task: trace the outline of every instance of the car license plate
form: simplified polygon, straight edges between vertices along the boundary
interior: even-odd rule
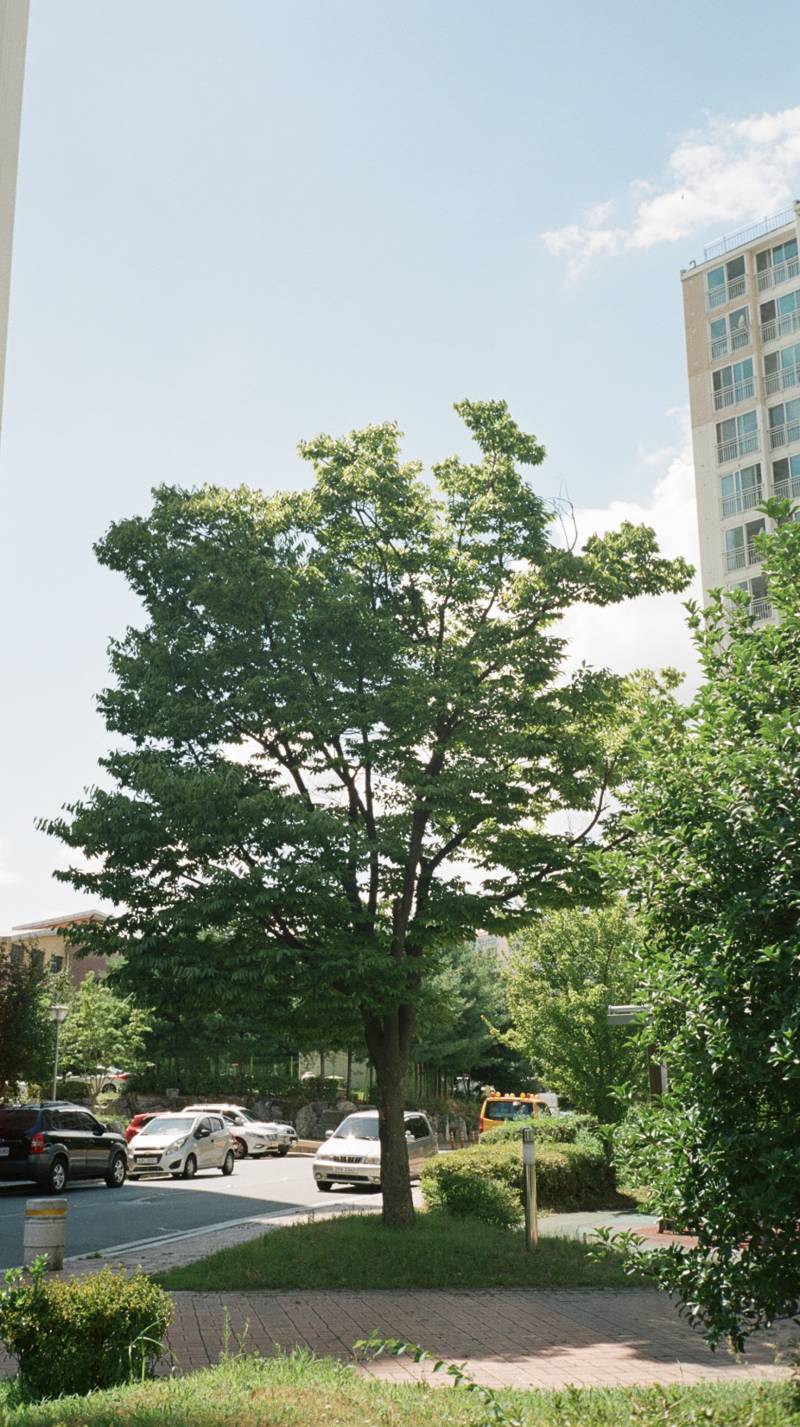
[[[10,1146],[0,1146],[0,1157],[8,1157],[10,1153]]]
[[[136,1157],[136,1163],[148,1164],[158,1163],[159,1156],[155,1155],[140,1155]]]

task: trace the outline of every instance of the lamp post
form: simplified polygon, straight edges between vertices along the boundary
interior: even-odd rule
[[[49,1018],[55,1023],[56,1035],[53,1077],[53,1100],[57,1100],[57,1083],[59,1052],[59,1045],[60,1029],[67,1017],[68,1007],[62,1004],[53,1004],[48,1009]]]

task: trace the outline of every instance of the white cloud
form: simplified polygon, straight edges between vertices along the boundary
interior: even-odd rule
[[[686,624],[685,600],[702,598],[698,573],[691,588],[681,594],[636,599],[614,610],[583,606],[571,610],[563,622],[563,633],[569,641],[569,662],[571,667],[584,661],[591,666],[605,666],[620,674],[640,668],[660,669],[671,665],[686,674],[686,693],[697,687],[698,677],[697,659]],[[646,499],[642,503],[615,501],[603,508],[579,508],[574,512],[580,544],[591,534],[617,529],[625,520],[654,527],[662,554],[672,557],[681,555],[699,569],[697,520],[687,412],[672,411],[668,414],[680,422],[680,438],[676,446],[644,454],[644,464],[651,470],[656,460],[664,467]]]
[[[0,888],[15,886],[20,884],[22,880],[21,875],[14,870],[8,863],[5,856],[5,844],[0,841]]]
[[[739,119],[710,118],[704,129],[686,133],[668,157],[666,176],[661,183],[638,180],[630,184],[627,208],[633,209],[626,221],[615,221],[616,204],[613,199],[591,206],[580,221],[541,235],[550,252],[567,260],[569,277],[576,278],[597,258],[633,250],[646,250],[661,243],[672,242],[698,231],[740,225],[789,206],[800,183],[800,105],[786,110]]]

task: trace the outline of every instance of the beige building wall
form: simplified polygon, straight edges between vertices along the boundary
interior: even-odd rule
[[[0,957],[9,957],[15,962],[24,964],[34,960],[47,970],[67,973],[73,985],[78,986],[90,971],[99,976],[105,975],[108,969],[106,958],[97,955],[77,956],[77,945],[68,941],[65,932],[66,927],[73,928],[87,922],[106,920],[103,913],[92,911],[55,919],[51,922],[39,922],[16,927],[11,932],[0,935]]]
[[[14,220],[22,95],[29,10],[29,0],[0,0],[0,426],[2,417]]]
[[[743,556],[726,551],[726,532],[759,520],[756,499],[723,495],[723,477],[728,490],[740,471],[759,465],[761,498],[789,493],[782,487],[776,492],[775,461],[800,456],[800,440],[793,440],[795,428],[787,425],[779,442],[774,427],[774,408],[800,397],[800,368],[791,365],[775,374],[783,355],[800,343],[800,260],[772,264],[772,253],[794,238],[800,245],[800,201],[786,212],[709,246],[705,260],[681,272],[702,582],[704,590],[748,583],[756,615],[770,618],[768,597],[763,594],[759,561],[749,559],[747,539]],[[752,381],[723,394],[714,390],[714,376],[742,361],[752,361]],[[720,441],[720,423],[748,417],[755,412],[756,436]],[[797,318],[791,312],[776,322],[763,317],[766,303],[793,300],[797,292]],[[747,328],[733,328],[728,319],[747,310]],[[712,337],[711,323],[728,324],[726,337]],[[715,288],[712,300],[709,283],[724,268],[724,284]],[[728,281],[727,267],[738,268],[745,271]]]

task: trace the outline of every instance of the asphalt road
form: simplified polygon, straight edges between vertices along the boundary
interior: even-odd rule
[[[314,1186],[310,1157],[290,1155],[284,1158],[245,1159],[237,1162],[233,1176],[225,1179],[218,1170],[201,1172],[191,1183],[152,1176],[127,1182],[121,1189],[109,1190],[103,1182],[77,1182],[67,1187],[68,1212],[66,1254],[70,1256],[133,1244],[266,1213],[312,1206],[322,1208],[336,1203],[381,1204],[380,1192],[364,1186],[323,1195]],[[0,1185],[0,1270],[21,1263],[25,1201],[40,1194],[34,1185]]]

